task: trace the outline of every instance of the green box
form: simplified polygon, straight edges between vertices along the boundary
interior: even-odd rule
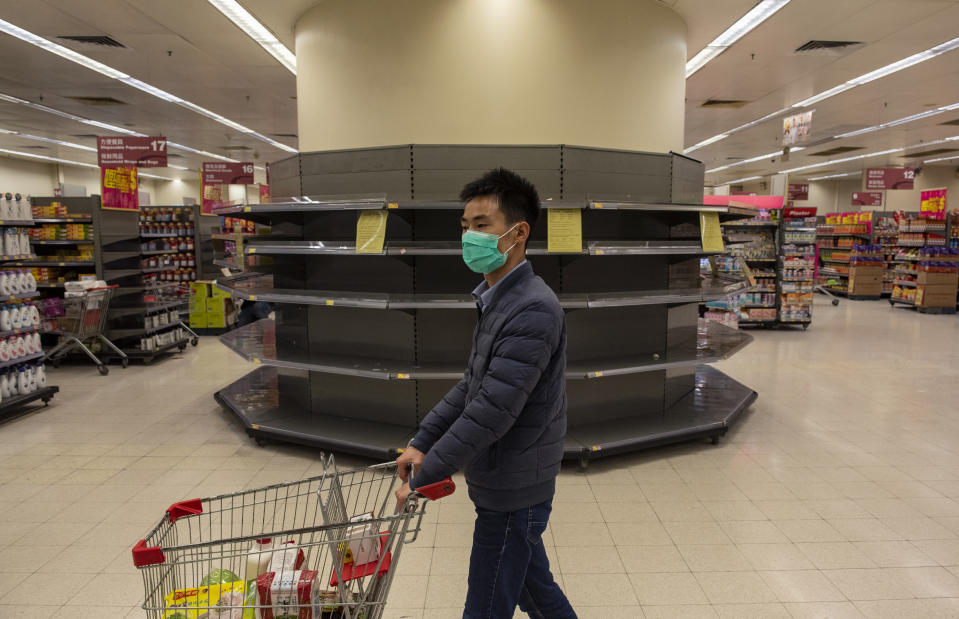
[[[189,315],[189,323],[190,327],[195,328],[207,328],[208,321],[207,319],[207,315],[205,312],[201,312],[195,313],[191,311]]]

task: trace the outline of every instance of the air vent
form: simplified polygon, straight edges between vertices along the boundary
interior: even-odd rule
[[[740,108],[749,103],[749,101],[741,100],[731,100],[709,99],[702,103],[700,107],[707,108]]]
[[[811,40],[794,50],[796,54],[835,56],[841,56],[852,52],[864,45],[862,42],[846,41]]]
[[[116,48],[125,48],[126,46],[112,38],[108,36],[96,35],[64,35],[56,38],[81,44],[85,46],[111,47]]]
[[[815,153],[809,153],[808,156],[821,156],[819,157],[831,156],[855,151],[863,149],[865,147],[838,146],[834,148],[822,151]]]
[[[73,96],[67,98],[86,105],[95,106],[109,106],[128,105],[124,102],[111,97],[95,97]]]
[[[248,146],[242,145],[234,145],[230,146],[225,146],[219,147],[224,150],[231,151],[243,151],[252,150],[252,148]]]
[[[947,153],[953,153],[958,150],[954,148],[940,148],[910,153],[899,156],[902,158],[908,159],[925,157]]]
[[[269,134],[274,137],[285,138],[298,138],[298,134],[286,133],[272,133],[274,134]]]
[[[959,118],[953,120],[940,123],[942,125],[959,126]]]

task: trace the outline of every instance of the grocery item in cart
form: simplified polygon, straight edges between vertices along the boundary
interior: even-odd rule
[[[305,560],[305,556],[303,551],[295,541],[291,540],[275,546],[268,567],[267,572],[273,572],[279,574],[286,574],[299,570]]]
[[[319,597],[321,590],[318,573],[312,570],[298,570],[281,574],[270,572],[261,575],[257,581],[257,588],[261,615],[261,619],[314,619],[313,608],[319,605]]]
[[[379,560],[380,541],[376,525],[372,523],[364,523],[364,521],[373,519],[373,512],[361,514],[350,519],[350,523],[360,523],[346,528],[346,540],[340,544],[339,552],[343,564],[354,563],[358,565],[365,565]]]
[[[255,580],[262,574],[267,572],[271,561],[272,556],[273,544],[271,538],[262,538],[254,541],[247,553],[244,574],[244,580]]]
[[[242,582],[234,582],[187,589],[177,589],[164,596],[166,607],[163,615],[164,619],[211,619],[210,611],[217,606],[230,606],[232,601],[236,599],[238,605],[243,603],[246,584]],[[232,615],[221,615],[224,619]],[[239,597],[233,595],[238,593]]]

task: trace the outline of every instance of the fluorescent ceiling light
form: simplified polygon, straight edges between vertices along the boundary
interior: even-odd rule
[[[959,48],[959,37],[933,47],[852,79],[844,83],[794,104],[785,110],[767,115],[703,141],[683,151],[686,154],[703,146],[714,143],[741,131],[772,118],[792,108],[800,108],[809,106],[851,89],[902,70]],[[957,109],[953,107],[946,109]]]
[[[161,180],[172,181],[176,179],[161,176],[138,171],[138,177],[144,177],[151,178]]]
[[[758,180],[762,178],[762,176],[752,176],[743,178],[727,181],[721,184],[736,184],[754,180]]]
[[[100,168],[97,165],[88,163],[52,157],[37,154],[18,151],[0,148],[0,153],[5,153],[13,155],[37,159],[70,165],[94,168]]]
[[[22,133],[18,131],[2,129],[0,129],[0,133],[10,135],[14,135],[22,138],[54,144],[91,152],[97,152],[96,148],[75,143]]]
[[[746,159],[709,170],[706,170],[706,173],[712,173],[728,169],[734,167],[767,159],[768,159],[782,155],[782,151],[774,151],[774,152],[761,155]],[[805,149],[805,147],[796,147],[791,149],[791,152],[797,152]]]
[[[937,162],[948,161],[959,159],[959,156],[951,156],[953,157],[948,157],[936,158],[923,161],[923,164],[928,164]]]
[[[272,34],[267,28],[235,0],[208,0],[211,4],[292,73],[296,76],[296,56]]]
[[[89,125],[98,127],[110,131],[138,137],[146,137],[148,135],[118,126],[92,120],[63,111],[8,95],[0,93],[0,101],[17,104]],[[169,148],[173,148],[229,162],[239,162],[239,160],[206,151],[195,149],[191,147],[173,142],[168,140],[167,144]]]
[[[242,133],[249,135],[287,152],[296,153],[297,149],[281,143],[212,111],[153,86],[67,48],[0,19],[0,32],[4,32],[57,55],[158,98],[184,107]]]
[[[947,142],[959,140],[959,136],[953,136],[944,139],[925,142],[904,147],[889,149],[881,151],[826,161],[818,163],[780,171],[779,173],[788,173],[811,169],[828,165],[863,159],[907,150],[915,148],[926,147]]]
[[[705,47],[690,60],[686,63],[686,75],[687,79],[714,58],[722,53],[737,41],[785,6],[791,0],[761,0],[757,5]]]
[[[846,177],[853,176],[861,176],[862,171],[857,171],[855,172],[846,173],[840,174],[835,174],[817,177],[811,177],[806,180],[812,181],[816,181],[830,179]]]

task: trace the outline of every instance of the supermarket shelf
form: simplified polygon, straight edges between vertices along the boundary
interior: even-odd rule
[[[144,233],[139,234],[139,238],[189,238],[194,236],[193,233],[185,234],[181,235],[171,234],[164,234]]]
[[[788,282],[799,282],[812,283],[816,280],[808,278],[783,278],[779,281]]]
[[[61,282],[38,282],[37,285],[38,288],[49,288],[53,289],[60,288],[64,288],[65,284]]]
[[[219,240],[235,240],[237,236],[233,233],[214,233],[210,235],[210,239]],[[256,234],[246,233],[242,233],[240,238],[249,238],[257,236]]]
[[[164,354],[174,352],[174,349],[184,350],[190,342],[190,338],[184,338],[180,340],[164,346],[152,351],[147,351],[136,349],[123,349],[123,352],[131,359],[138,359],[149,365],[155,358]],[[104,359],[113,359],[118,357],[113,352],[108,353],[103,353]]]
[[[181,253],[181,250],[175,249],[168,250],[154,250],[140,251],[139,254],[148,256],[153,255],[170,254]],[[185,252],[189,252],[191,250],[185,250]]]
[[[336,415],[334,411],[308,412],[287,393],[296,389],[279,389],[281,369],[273,367],[258,367],[254,371],[215,394],[216,401],[239,418],[250,436],[299,443],[323,449],[331,449],[381,460],[396,458],[397,450],[406,446],[416,431],[416,427],[371,421]],[[697,366],[695,373],[695,389],[658,415],[633,415],[572,425],[568,428],[564,458],[580,460],[611,455],[680,441],[720,436],[757,397],[756,393],[711,366]],[[288,383],[300,382],[305,386],[309,384],[309,376],[283,372],[283,380]]]
[[[915,287],[919,284],[914,281],[898,280],[893,281],[894,285],[910,287]]]
[[[816,237],[848,237],[867,238],[871,238],[871,235],[863,233],[821,233],[817,232]]]
[[[22,328],[18,329],[14,329],[6,331],[0,331],[0,338],[7,337],[13,335],[19,335],[32,334],[40,329],[38,328],[40,327],[32,326],[25,329]]]
[[[39,296],[41,293],[38,291],[31,291],[28,292],[10,295],[4,295],[0,296],[0,302],[5,302],[21,300],[33,298]],[[38,285],[39,288],[39,282]]]
[[[819,272],[821,274],[840,277],[844,277],[848,278],[850,274],[842,273],[828,269],[820,269]]]
[[[334,291],[318,291],[295,289],[275,289],[257,275],[245,275],[237,277],[218,280],[216,287],[243,300],[312,305],[406,310],[417,309],[476,309],[476,302],[470,294],[399,294]],[[586,309],[679,303],[696,303],[722,299],[748,289],[747,280],[731,280],[723,278],[704,278],[700,287],[601,294],[558,294],[561,305],[568,309]]]
[[[138,336],[147,335],[160,332],[173,327],[184,326],[181,321],[174,322],[154,327],[132,328],[128,329],[120,328],[107,330],[107,335],[112,339],[119,339]]]
[[[778,322],[776,318],[771,318],[769,319],[739,319],[738,322],[740,324],[765,324]]]
[[[727,222],[723,223],[723,227],[740,228],[776,228],[780,225],[775,222],[747,223],[743,222]]]
[[[725,252],[708,252],[703,250],[700,241],[668,240],[652,240],[648,241],[619,241],[615,242],[593,241],[584,241],[584,250],[579,254],[600,255],[706,255]],[[247,244],[245,254],[289,255],[314,254],[357,255],[355,243],[344,241],[260,241]],[[462,244],[457,241],[398,241],[385,243],[381,254],[358,254],[364,256],[375,256],[379,255],[394,256],[412,255],[435,256],[457,256],[462,254]],[[527,250],[527,255],[549,255],[545,242],[537,241],[531,243]],[[551,255],[564,255],[561,253],[555,253]]]
[[[44,356],[45,353],[43,351],[35,353],[16,359],[0,362],[0,369],[6,368],[12,366],[30,362],[31,361],[39,359]]]
[[[68,245],[91,244],[95,243],[95,239],[69,240],[42,240],[30,239],[30,245]]]
[[[462,363],[416,366],[400,361],[384,361],[368,358],[333,355],[309,355],[280,359],[275,348],[275,324],[273,320],[264,319],[225,334],[219,339],[229,348],[247,360],[276,367],[386,380],[457,380],[463,376]],[[567,362],[566,379],[590,379],[639,373],[716,362],[730,357],[752,341],[751,336],[711,321],[701,321],[696,328],[676,329],[670,334],[677,343],[662,356],[650,353],[628,357]]]
[[[811,319],[780,319],[779,322],[785,324],[809,324],[812,322]]]
[[[830,259],[822,258],[823,262],[829,262],[840,263],[849,264],[851,260],[842,260]]]
[[[914,306],[915,302],[911,300],[899,298],[890,297],[889,301],[891,305],[892,304],[900,304],[910,306]]]
[[[70,261],[59,262],[49,261],[17,261],[14,266],[27,266],[50,267],[82,267],[95,266],[95,262],[89,261],[78,261],[74,262]]]
[[[32,221],[36,224],[55,223],[92,223],[92,216],[82,216],[80,217],[58,218],[37,218]]]
[[[21,409],[26,405],[36,401],[41,401],[46,405],[59,390],[59,387],[50,385],[40,388],[31,393],[4,398],[0,406],[0,418],[4,418],[9,417],[21,412]]]
[[[142,269],[139,271],[144,274],[149,274],[153,273],[178,270],[185,267],[169,266],[161,267]]]
[[[777,308],[775,304],[770,305],[752,304],[741,304],[740,307],[742,309],[772,309]]]
[[[26,227],[35,225],[37,220],[0,220],[0,226],[21,226]]]
[[[748,263],[765,263],[776,262],[778,258],[744,258],[744,261]]]
[[[20,255],[0,256],[0,261],[17,261],[34,260],[38,257],[36,255],[28,254],[24,254]]]

